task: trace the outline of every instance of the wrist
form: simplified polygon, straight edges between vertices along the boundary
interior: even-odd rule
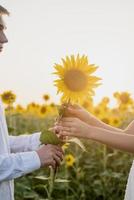
[[[89,118],[87,120],[87,124],[94,126],[99,126],[100,125],[100,121],[94,116],[89,116]]]
[[[87,131],[85,132],[85,136],[83,137],[90,139],[92,139],[92,134],[93,130],[92,132],[93,127],[91,125],[87,125]]]

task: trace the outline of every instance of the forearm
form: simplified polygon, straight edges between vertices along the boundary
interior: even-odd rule
[[[88,138],[102,143],[117,149],[123,150],[129,152],[134,153],[134,135],[130,135],[122,133],[112,131],[100,128],[95,127],[91,127],[90,125],[89,131],[86,136]]]
[[[106,124],[100,120],[96,118],[94,120],[94,126],[104,129],[116,132],[124,133],[134,135],[134,120],[131,122],[125,130],[111,126],[107,124]]]
[[[92,125],[97,127],[112,131],[119,132],[125,132],[123,130],[109,125],[103,122],[95,117],[94,118],[94,119],[92,123]],[[88,123],[90,126],[91,123],[89,119]]]
[[[125,130],[125,133],[129,134],[134,135],[134,119],[128,126]]]

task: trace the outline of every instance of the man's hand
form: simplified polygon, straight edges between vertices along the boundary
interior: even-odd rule
[[[47,144],[49,145],[44,145],[39,149],[36,151],[40,159],[41,165],[42,167],[51,166],[55,169],[56,166],[59,166],[61,161],[62,161],[63,157],[63,152],[61,148],[62,147],[60,147],[53,145]]]

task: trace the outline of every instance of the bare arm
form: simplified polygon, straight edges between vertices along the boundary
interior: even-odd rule
[[[82,107],[78,105],[73,105],[69,107],[68,106],[67,111],[68,117],[72,117],[71,116],[78,118],[84,122],[90,125],[101,128],[113,131],[119,132],[123,132],[123,130],[118,128],[116,128],[106,124],[100,120],[95,116]]]
[[[121,132],[123,133],[125,131],[119,128],[114,127],[105,123],[98,119],[94,116],[93,119],[94,117],[94,121],[92,118],[92,125],[97,127],[100,128],[101,128],[112,131]],[[91,125],[91,121],[89,117],[89,119],[88,124]]]
[[[128,127],[124,130],[121,130],[123,129],[113,127],[107,124],[106,124],[100,120],[92,114],[82,107],[78,105],[73,105],[69,107],[68,107],[67,111],[68,117],[72,117],[71,116],[79,118],[79,119],[88,124],[96,127],[101,128],[112,131],[118,132],[122,132],[122,133],[124,132],[128,134],[134,134],[134,121],[132,121]]]
[[[86,123],[77,118],[63,118],[56,129],[59,131],[60,135],[67,136],[72,136],[90,139],[97,141],[112,147],[115,148],[129,152],[134,153],[134,135],[130,134],[125,134],[125,131],[120,132],[118,131],[114,131],[101,128],[89,125]],[[131,132],[134,131],[131,125]]]
[[[94,140],[102,143],[117,149],[123,150],[131,153],[134,153],[134,135],[130,134],[124,134],[123,132],[121,133],[108,130],[100,128],[95,127],[91,127],[90,125],[89,132],[87,134],[87,138],[92,139]]]
[[[112,131],[124,133],[134,135],[134,120],[130,123],[126,129],[124,130],[114,127],[111,126],[106,124],[98,119],[95,120],[97,120],[96,123],[97,127]]]
[[[124,132],[128,134],[134,135],[134,119],[128,126],[125,130]]]

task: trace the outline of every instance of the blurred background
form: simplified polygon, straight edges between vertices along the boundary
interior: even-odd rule
[[[134,88],[133,90],[134,80],[133,76],[134,72],[134,67],[133,50],[134,42],[133,38],[134,32],[134,24],[133,22],[134,14],[133,10],[134,6],[133,0],[126,1],[126,0],[111,1],[101,0],[70,0],[66,1],[58,0],[33,0],[25,1],[17,0],[11,1],[5,0],[1,0],[1,4],[7,8],[11,13],[10,17],[4,17],[7,24],[7,31],[6,31],[9,41],[1,55],[0,71],[2,75],[0,81],[1,91],[12,89],[18,96],[16,101],[25,105],[30,101],[42,102],[41,95],[45,92],[49,92],[53,99],[58,103],[60,96],[56,94],[56,89],[53,85],[54,75],[52,75],[54,63],[60,63],[62,57],[73,54],[87,55],[91,63],[98,65],[100,67],[97,73],[103,80],[103,85],[96,90],[95,102],[98,102],[104,95],[111,97],[113,92],[126,90],[133,94],[134,94]],[[111,104],[114,103],[113,98]]]
[[[4,103],[9,132],[11,135],[29,134],[51,128],[59,114],[59,109],[60,95],[55,94],[57,91],[53,84],[56,77],[52,73],[55,71],[53,67],[55,63],[60,63],[62,57],[79,54],[88,56],[89,62],[99,66],[95,74],[102,78],[102,85],[96,89],[96,96],[85,99],[82,105],[83,107],[105,123],[118,128],[124,129],[134,118],[134,64],[133,53],[134,41],[133,37],[134,33],[134,0],[114,0],[110,1],[104,0],[30,0],[15,0],[11,1],[7,0],[1,0],[1,4],[9,10],[11,14],[10,17],[5,17],[7,28],[6,32],[9,42],[5,47],[0,60],[0,92],[3,103]],[[45,169],[39,170],[26,176],[15,180],[15,200],[119,200],[123,200],[128,176],[133,159],[133,155],[110,148],[96,142],[82,140],[88,152],[84,152],[75,144],[64,144],[65,157],[58,171],[54,185],[52,185],[49,169]]]

